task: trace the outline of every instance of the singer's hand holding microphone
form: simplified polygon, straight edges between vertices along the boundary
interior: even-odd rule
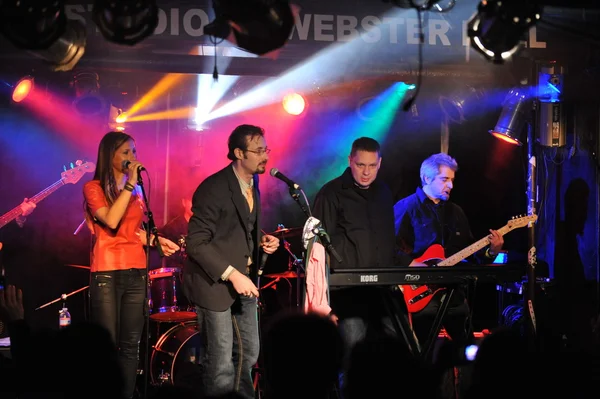
[[[137,184],[138,180],[139,173],[146,170],[142,163],[136,160],[132,161],[127,160],[123,162],[123,170],[129,177],[128,182],[134,186]]]
[[[275,252],[278,248],[280,242],[278,238],[272,235],[263,235],[261,239],[261,241],[260,245],[265,253],[267,254],[271,254]]]

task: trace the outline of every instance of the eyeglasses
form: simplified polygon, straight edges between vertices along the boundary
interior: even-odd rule
[[[245,151],[254,153],[260,156],[264,155],[265,154],[269,154],[271,151],[271,149],[267,148],[261,149],[263,148],[256,150],[250,150],[248,149]]]

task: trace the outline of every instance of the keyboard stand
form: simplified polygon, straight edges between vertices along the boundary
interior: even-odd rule
[[[455,291],[455,287],[448,287],[441,298],[439,307],[430,330],[430,332],[421,355],[424,360],[430,360],[431,355],[431,351],[434,345],[442,326],[443,319],[446,314],[449,305]]]
[[[403,312],[395,301],[390,290],[381,287],[379,291],[381,294],[381,300],[386,312],[390,317],[390,319],[398,337],[402,337],[412,354],[416,356],[421,356],[421,348],[417,338],[408,320],[407,315]]]

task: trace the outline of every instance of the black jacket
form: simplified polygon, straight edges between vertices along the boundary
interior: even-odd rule
[[[341,176],[325,184],[316,196],[313,212],[313,216],[320,220],[330,237],[332,244],[343,260],[340,265],[331,257],[330,268],[380,268],[393,266],[395,241],[394,228],[393,197],[389,187],[377,178],[367,190],[359,189],[355,184],[349,167]]]
[[[248,205],[241,191],[239,182],[230,164],[220,171],[206,178],[197,189],[192,200],[192,216],[189,222],[186,243],[187,258],[184,264],[183,281],[184,292],[189,300],[196,305],[214,311],[224,311],[232,305],[237,295],[230,282],[222,282],[221,277],[230,264],[245,275],[249,256],[253,256],[253,274],[258,263],[258,244],[262,235],[260,231],[260,197],[258,187],[258,177],[254,176],[254,191],[256,214],[256,220],[251,238],[248,230],[247,221],[249,217]]]

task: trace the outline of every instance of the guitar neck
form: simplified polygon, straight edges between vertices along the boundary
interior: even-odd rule
[[[29,201],[36,204],[40,202],[65,184],[62,178],[56,182],[29,199]],[[0,217],[0,228],[4,227],[7,224],[18,217],[22,212],[20,205],[11,210]]]
[[[469,246],[438,263],[437,266],[452,266],[458,263],[490,244],[490,239],[486,236]],[[511,230],[509,226],[506,225],[496,231],[502,236]]]

